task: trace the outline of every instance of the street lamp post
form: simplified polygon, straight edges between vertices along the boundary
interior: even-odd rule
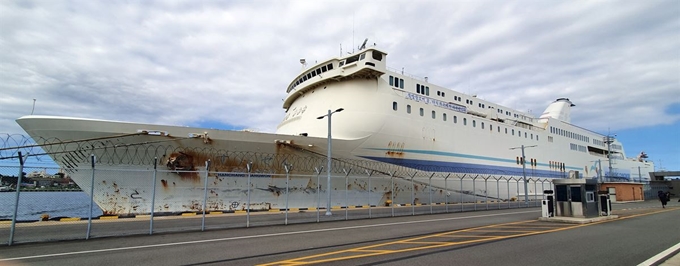
[[[332,143],[331,130],[331,118],[332,114],[343,111],[343,108],[339,108],[334,111],[332,111],[329,109],[327,114],[317,117],[317,119],[323,119],[324,117],[328,117],[328,133],[327,164],[327,204],[325,216],[332,216],[331,209],[331,161],[332,163],[331,156]]]
[[[526,146],[522,145],[519,147],[509,148],[512,150],[519,148],[521,148],[522,154],[522,162],[524,188],[525,196],[525,204],[528,208],[529,203],[528,202],[528,183],[526,179],[525,160],[525,156],[524,149],[526,148],[537,147],[537,145]]]

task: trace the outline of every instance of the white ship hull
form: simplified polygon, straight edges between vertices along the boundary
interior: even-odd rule
[[[388,70],[385,65],[386,54],[371,48],[343,58],[331,59],[304,70],[289,86],[284,105],[286,115],[275,134],[154,125],[61,117],[27,116],[16,120],[71,177],[84,191],[89,192],[92,176],[89,154],[95,154],[97,163],[94,174],[94,199],[106,214],[150,213],[154,194],[153,212],[202,211],[205,198],[207,211],[241,210],[246,209],[313,208],[327,206],[326,165],[328,118],[316,119],[330,110],[345,109],[332,116],[332,165],[331,206],[380,205],[403,203],[455,202],[479,200],[506,200],[526,194],[536,197],[551,186],[546,180],[576,175],[580,178],[615,177],[624,180],[646,181],[654,166],[642,159],[626,159],[622,144],[614,139],[569,124],[569,109],[572,105],[568,99],[558,99],[538,118]],[[526,147],[525,171],[522,166],[521,146]],[[287,187],[285,164],[291,165],[290,180]],[[523,184],[524,175],[529,180],[526,193]],[[154,158],[158,159],[158,169],[154,172]],[[205,170],[208,159],[210,163],[207,179]]]

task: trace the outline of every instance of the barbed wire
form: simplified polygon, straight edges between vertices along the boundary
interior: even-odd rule
[[[35,140],[19,134],[3,134],[0,145],[0,160],[18,160],[19,150],[39,161],[52,161],[52,157],[68,172],[88,167],[91,161],[90,154],[96,154],[96,164],[107,166],[126,165],[153,166],[154,160],[158,158],[158,164],[181,170],[200,170],[206,160],[211,160],[211,171],[232,172],[246,172],[250,162],[252,172],[279,174],[285,173],[284,164],[293,166],[294,171],[310,173],[321,173],[327,165],[326,155],[292,144],[280,143],[276,153],[230,150],[214,146],[196,145],[204,139],[166,137],[162,139],[151,141],[136,138],[143,134],[132,134],[103,137],[94,139],[61,141],[57,138],[39,138]],[[390,175],[403,178],[425,178],[438,173],[441,178],[448,173],[453,173],[474,178],[475,176],[492,175],[510,178],[522,175],[522,169],[507,171],[497,169],[432,165],[414,162],[406,166],[366,159],[346,158],[338,158],[332,157],[332,174],[344,174],[344,171],[361,172],[369,172],[380,175]],[[557,173],[553,175],[531,176],[537,178],[550,178],[563,177],[564,173]]]

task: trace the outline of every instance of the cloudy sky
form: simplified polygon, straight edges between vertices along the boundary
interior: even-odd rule
[[[577,105],[572,111],[572,123],[605,134],[617,134],[629,156],[645,150],[659,167],[680,171],[680,2],[675,0],[617,1],[239,1],[45,1],[0,1],[0,134],[25,134],[14,120],[29,113],[230,129],[249,128],[272,133],[285,114],[281,107],[287,85],[300,71],[299,58],[306,58],[310,62],[336,56],[357,46],[366,38],[388,53],[388,66],[422,77],[428,76],[430,82],[537,115],[558,97],[568,97]]]

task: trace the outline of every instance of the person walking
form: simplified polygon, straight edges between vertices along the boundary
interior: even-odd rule
[[[662,204],[662,208],[666,208],[665,207],[667,203],[668,199],[666,195],[667,194],[660,190],[658,192],[659,201],[660,200]]]

